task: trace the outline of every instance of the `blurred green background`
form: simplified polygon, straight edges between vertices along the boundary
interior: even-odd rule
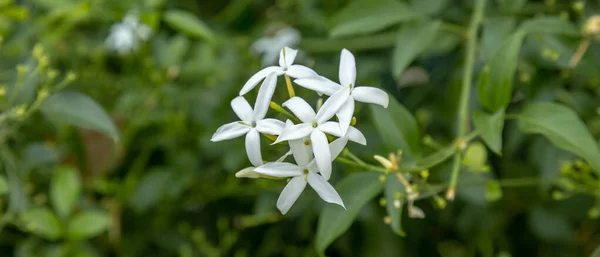
[[[402,133],[402,124],[416,123],[419,132],[407,139],[422,148],[422,155],[438,151],[453,141],[465,59],[465,39],[475,0],[29,0],[0,0],[0,111],[0,256],[238,256],[318,256],[315,246],[320,216],[325,205],[312,190],[306,190],[288,214],[283,217],[274,206],[284,181],[236,178],[234,174],[249,165],[241,138],[213,144],[209,139],[218,127],[237,118],[228,106],[246,80],[263,67],[275,64],[283,45],[301,50],[296,61],[337,82],[340,50],[347,47],[357,58],[358,84],[377,86],[389,92],[407,112],[377,122],[366,104],[356,106],[357,127],[366,135],[368,146],[349,145],[360,158],[376,166],[373,154],[385,156],[398,149],[385,133]],[[445,257],[590,256],[600,241],[597,218],[600,214],[600,183],[587,164],[544,137],[523,133],[512,119],[504,123],[502,156],[495,154],[476,139],[469,144],[454,202],[443,200],[452,163],[445,161],[421,174],[431,186],[415,204],[423,210],[425,218],[410,218],[407,213],[388,213],[385,206],[391,202],[381,190],[372,193],[355,217],[342,217],[349,221],[325,252],[327,256],[440,256]],[[600,12],[599,1],[543,0],[487,0],[474,60],[475,83],[504,40],[517,30],[527,31],[518,57],[511,103],[506,113],[519,112],[528,103],[551,100],[574,110],[596,139],[600,137],[600,22],[592,17]],[[335,163],[332,185],[352,174],[379,174]],[[283,150],[263,145],[263,156],[270,160],[279,157]],[[474,85],[469,110],[481,108]],[[316,101],[317,95],[297,87],[297,94]],[[273,100],[280,103],[287,99],[285,90],[278,90]],[[583,56],[572,66],[573,56]],[[356,195],[363,193],[357,184]]]

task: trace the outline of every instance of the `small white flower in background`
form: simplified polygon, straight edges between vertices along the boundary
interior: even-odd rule
[[[261,174],[276,177],[293,177],[282,191],[276,203],[277,207],[282,214],[286,214],[304,190],[308,183],[324,201],[331,203],[337,204],[345,208],[343,201],[330,183],[321,175],[319,175],[319,169],[315,164],[315,160],[306,158],[305,154],[305,150],[303,145],[290,144],[297,164],[282,162],[275,162],[266,164],[256,168],[254,171]],[[343,149],[347,141],[344,137],[334,141],[325,148],[331,157],[335,159]]]
[[[264,119],[268,110],[272,95],[275,89],[276,77],[274,73],[266,78],[259,90],[254,109],[250,105],[241,95],[232,100],[231,105],[232,108],[240,120],[226,124],[217,129],[211,140],[214,142],[236,138],[246,134],[245,144],[248,157],[251,163],[255,166],[263,165],[260,144],[260,137],[259,132],[264,134],[277,135],[281,132],[285,125],[283,122],[275,119]]]
[[[285,46],[280,52],[279,59],[279,66],[273,66],[267,67],[261,70],[252,76],[245,84],[240,91],[238,95],[244,95],[254,88],[257,84],[269,74],[275,72],[278,76],[286,74],[290,77],[295,78],[310,77],[317,76],[317,73],[311,69],[303,65],[293,64],[299,50],[292,49]]]
[[[291,27],[287,27],[279,30],[273,37],[265,37],[261,38],[254,42],[251,46],[252,51],[262,55],[262,65],[265,66],[272,65],[276,63],[281,49],[285,47],[295,47],[299,44],[301,39],[301,35],[299,31]]]
[[[319,76],[299,78],[294,81],[298,85],[326,95],[332,95],[338,93],[339,91],[348,89],[349,96],[344,104],[336,114],[340,122],[342,133],[346,134],[346,131],[350,125],[354,111],[354,101],[377,104],[387,108],[389,102],[389,98],[386,92],[380,89],[373,87],[356,87],[355,81],[356,79],[356,66],[355,59],[352,53],[346,49],[342,49],[340,61],[339,76],[340,85],[324,77]]]
[[[152,34],[152,30],[147,26],[139,22],[137,16],[129,14],[123,18],[122,22],[111,25],[110,34],[106,40],[105,43],[109,49],[117,52],[122,55],[126,55],[133,51],[137,50],[142,42],[148,40]]]

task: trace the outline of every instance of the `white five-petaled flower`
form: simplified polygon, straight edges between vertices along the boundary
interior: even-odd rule
[[[277,207],[282,214],[286,214],[298,198],[308,184],[312,187],[323,200],[327,202],[337,204],[345,208],[343,201],[330,183],[321,175],[319,175],[320,171],[316,165],[314,159],[307,158],[306,151],[302,142],[299,144],[292,144],[290,140],[290,145],[296,164],[284,162],[278,162],[268,163],[256,168],[254,171],[261,174],[276,177],[293,177],[282,191],[276,203]],[[342,151],[347,141],[347,138],[339,138],[324,148],[334,159]]]
[[[252,76],[245,84],[240,91],[238,95],[244,95],[251,90],[264,78],[268,75],[274,72],[279,76],[284,74],[290,77],[297,78],[317,76],[317,73],[311,69],[303,65],[293,64],[297,54],[298,50],[293,49],[285,47],[280,51],[279,62],[279,66],[273,66],[267,67],[261,70]]]
[[[277,139],[274,144],[278,142],[302,139],[307,137],[310,138],[310,143],[314,156],[315,161],[323,177],[327,180],[330,178],[332,166],[331,163],[333,159],[328,149],[328,141],[325,133],[343,136],[341,132],[339,123],[328,121],[333,116],[345,101],[346,96],[344,92],[340,92],[333,95],[326,101],[316,114],[312,108],[306,101],[299,97],[292,97],[282,105],[291,110],[302,122],[302,123],[284,128]],[[366,143],[361,132],[353,128],[353,135],[361,135],[346,138],[361,143]]]
[[[124,55],[136,50],[139,46],[141,41],[145,41],[150,37],[152,30],[147,26],[139,22],[138,18],[134,15],[129,14],[123,18],[122,22],[111,25],[110,34],[107,38],[105,43],[110,49],[118,52],[119,54]]]
[[[355,83],[356,77],[356,66],[355,59],[352,53],[344,48],[341,53],[339,72],[339,78],[340,84],[334,82],[322,76],[316,76],[299,78],[294,81],[298,85],[325,95],[332,95],[338,93],[339,91],[348,89],[348,96],[344,104],[336,114],[339,120],[343,135],[350,125],[354,111],[354,101],[377,104],[387,108],[389,102],[389,98],[386,92],[380,89],[373,87],[356,87]]]
[[[232,122],[219,127],[210,140],[214,142],[236,138],[243,135],[246,135],[245,141],[246,151],[249,159],[252,164],[257,167],[263,165],[260,144],[260,137],[259,133],[274,135],[279,135],[285,125],[282,121],[270,118],[264,119],[268,110],[272,95],[276,85],[276,75],[273,73],[268,75],[261,86],[253,109],[243,96],[239,96],[232,100],[231,106],[236,114],[240,119],[240,121]]]

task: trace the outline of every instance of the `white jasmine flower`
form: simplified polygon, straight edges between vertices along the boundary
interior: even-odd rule
[[[272,72],[265,80],[260,88],[253,110],[250,105],[241,95],[232,100],[231,106],[236,114],[240,119],[240,121],[232,122],[219,127],[210,140],[214,142],[236,138],[246,134],[245,142],[246,150],[249,159],[252,164],[257,167],[263,164],[260,145],[260,137],[259,133],[274,135],[279,135],[285,125],[283,122],[275,119],[264,119],[268,110],[272,95],[276,85],[276,75]]]
[[[268,163],[256,168],[254,171],[261,174],[276,177],[293,177],[282,191],[277,201],[277,207],[282,214],[286,214],[304,190],[308,183],[324,201],[331,203],[337,204],[345,208],[342,200],[331,184],[328,183],[326,179],[319,174],[319,170],[314,160],[306,159],[303,153],[305,152],[304,145],[294,145],[290,144],[297,164],[282,162],[278,162]],[[347,139],[338,139],[325,148],[334,159],[341,152]]]
[[[355,87],[356,73],[356,66],[355,59],[352,53],[344,48],[341,53],[339,73],[339,78],[340,84],[334,82],[322,76],[318,76],[299,78],[294,81],[298,85],[315,91],[321,94],[330,95],[337,93],[342,89],[349,89],[349,96],[336,115],[339,119],[342,133],[345,134],[351,122],[354,111],[354,101],[377,104],[387,108],[389,102],[389,98],[386,92],[380,89],[373,87]]]
[[[261,38],[254,42],[251,46],[251,50],[260,54],[262,54],[262,66],[272,65],[276,63],[281,49],[287,46],[292,47],[296,47],[299,43],[301,39],[301,36],[299,31],[291,27],[286,27],[288,28],[281,29],[272,37],[265,37]]]
[[[299,97],[292,97],[282,105],[291,110],[303,123],[284,128],[281,132],[275,143],[283,141],[295,140],[309,137],[316,163],[323,177],[328,180],[331,174],[331,166],[332,158],[328,148],[328,141],[325,133],[331,130],[335,132],[339,130],[339,124],[336,122],[328,122],[345,102],[348,96],[348,89],[343,89],[330,97],[316,114],[310,105],[306,101]]]
[[[275,72],[279,76],[284,74],[290,77],[295,78],[309,77],[314,76],[318,74],[311,69],[303,65],[293,64],[297,54],[297,50],[285,47],[280,51],[279,62],[279,66],[273,66],[267,67],[261,70],[252,76],[245,84],[240,91],[239,96],[244,95],[251,90],[263,79],[269,74]]]
[[[138,49],[141,42],[146,41],[150,37],[152,30],[147,26],[139,22],[138,18],[133,15],[127,15],[122,22],[111,25],[110,34],[105,42],[108,48],[117,52],[122,55],[129,54],[130,52]]]

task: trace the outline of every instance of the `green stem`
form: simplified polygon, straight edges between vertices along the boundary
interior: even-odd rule
[[[468,114],[468,106],[471,86],[472,86],[474,60],[475,58],[475,53],[477,45],[477,33],[482,20],[485,4],[485,0],[476,0],[475,9],[467,32],[466,55],[465,66],[464,64],[463,80],[459,105],[458,118],[458,126],[456,138],[463,138],[467,132]],[[454,161],[450,183],[450,186],[445,197],[449,200],[454,199],[455,193],[455,189],[460,169],[460,163],[462,156],[462,151],[460,150],[454,155]]]

